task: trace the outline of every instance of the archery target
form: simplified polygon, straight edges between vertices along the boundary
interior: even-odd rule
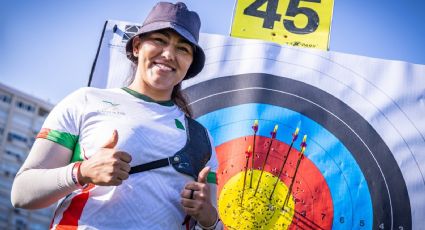
[[[305,167],[316,168],[324,179],[318,186],[314,181],[317,177],[302,176],[302,183],[310,188],[329,187],[329,195],[311,192],[306,200],[323,200],[327,207],[312,204],[303,210],[295,208],[296,213],[306,213],[305,217],[292,218],[290,229],[300,226],[309,229],[362,229],[383,229],[393,226],[399,226],[405,229],[411,229],[411,219],[408,193],[400,170],[391,152],[369,124],[361,116],[335,97],[317,88],[299,81],[271,75],[258,73],[259,74],[244,74],[218,78],[202,82],[185,89],[190,99],[194,114],[203,125],[209,129],[217,147],[217,155],[225,160],[219,161],[221,171],[228,169],[228,173],[217,172],[219,191],[226,187],[226,183],[243,171],[243,164],[238,164],[233,172],[229,172],[228,161],[237,162],[236,158],[240,158],[249,141],[237,141],[241,138],[249,138],[253,135],[251,127],[255,119],[259,119],[259,136],[266,139],[274,125],[278,123],[283,131],[278,131],[277,139],[284,146],[290,143],[291,134],[296,127],[300,126],[300,135],[306,134],[310,137],[305,155],[307,160],[303,163]],[[275,159],[267,163],[266,171],[273,175],[272,168],[281,161]],[[315,217],[324,214],[324,220],[332,219],[330,224]],[[273,156],[282,155],[282,149]],[[283,178],[284,184],[288,186],[288,181]],[[298,198],[292,190],[292,197]],[[240,145],[241,149],[234,150]],[[223,149],[232,151],[220,151]]]

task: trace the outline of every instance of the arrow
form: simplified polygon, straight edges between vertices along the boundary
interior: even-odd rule
[[[275,139],[278,127],[278,125],[275,125],[274,129],[271,133],[270,144],[267,151],[265,159],[262,166],[260,176],[258,181],[257,186],[255,190],[254,195],[255,196],[258,190],[259,185],[262,177],[263,171],[264,173],[264,168],[268,158],[271,148],[274,139]]]
[[[258,129],[258,120],[255,120],[253,125],[252,128],[254,132],[253,143],[253,155],[251,161],[252,159],[251,170],[250,187],[251,189],[252,187],[252,180],[254,172],[254,160],[255,150],[256,136]]]
[[[289,148],[286,154],[286,157],[281,167],[275,183],[271,194],[270,195],[269,199],[270,201],[272,197],[276,187],[280,179],[280,177],[282,173],[284,167],[286,163],[288,158],[289,158],[289,154],[292,148],[294,143],[296,140],[298,136],[299,128],[296,128],[295,132],[292,134],[292,138],[293,137]]]
[[[289,199],[289,196],[292,192],[293,185],[298,171],[299,166],[303,157],[304,157],[304,153],[307,145],[306,144],[307,135],[304,135],[303,140],[300,146],[301,146],[301,150],[299,156],[295,170],[294,175],[291,182],[288,192],[285,199],[284,204],[282,210],[283,208],[283,211],[286,206]]]
[[[247,151],[245,152],[246,156],[246,164],[244,170],[245,170],[244,174],[244,178],[242,191],[241,200],[241,208],[242,206],[243,200],[245,187],[246,181],[247,170],[249,161],[249,157],[250,158],[252,154],[251,150],[251,146],[249,146]]]

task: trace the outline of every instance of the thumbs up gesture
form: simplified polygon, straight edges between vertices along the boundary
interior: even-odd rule
[[[80,171],[78,175],[78,179],[81,184],[85,184],[90,183],[97,185],[112,185],[116,186],[121,184],[123,180],[126,180],[129,176],[131,156],[125,152],[116,150],[115,147],[118,141],[118,134],[115,129],[110,139],[103,145],[101,149],[87,160],[83,161],[80,167]]]
[[[217,212],[215,208],[211,202],[211,194],[209,185],[207,183],[207,176],[210,171],[210,167],[204,167],[200,172],[198,176],[198,181],[192,181],[187,183],[181,193],[181,203],[186,214],[190,215],[194,218],[203,226],[210,226],[214,224],[217,218]]]

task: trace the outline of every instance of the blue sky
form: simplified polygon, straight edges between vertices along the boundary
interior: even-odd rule
[[[87,1],[81,0],[69,1],[47,0],[42,1],[30,0],[0,0],[0,82],[55,104],[68,94],[80,87],[87,85],[92,64],[95,57],[104,22],[109,19],[120,20],[141,23],[153,5],[159,1],[151,0],[93,0]],[[425,1],[421,0],[404,1],[400,0],[335,0],[330,40],[330,50],[332,51],[392,60],[398,60],[425,65],[425,13]],[[235,0],[184,0],[190,9],[197,11],[200,15],[202,22],[201,32],[225,35],[229,34]]]

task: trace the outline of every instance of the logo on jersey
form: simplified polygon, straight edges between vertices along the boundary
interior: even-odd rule
[[[175,122],[176,128],[183,130],[185,130],[183,123],[179,120],[177,119],[175,119]]]
[[[116,116],[122,116],[127,115],[123,112],[118,110],[120,109],[118,108],[120,104],[117,104],[109,101],[103,100],[102,103],[103,103],[103,107],[96,112],[98,112],[105,115]]]

